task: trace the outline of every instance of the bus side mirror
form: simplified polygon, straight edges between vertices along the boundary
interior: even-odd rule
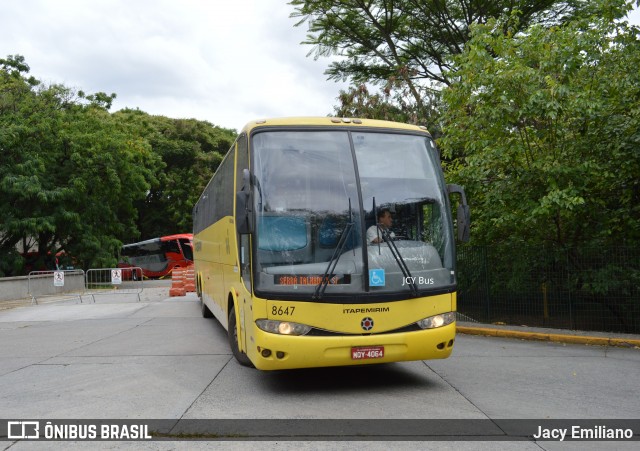
[[[465,192],[463,187],[454,184],[450,184],[446,186],[449,194],[455,193],[461,195],[461,202],[457,209],[457,230],[458,240],[462,242],[468,242],[470,238],[470,209],[467,203]]]
[[[241,190],[236,193],[236,216],[237,230],[239,234],[250,234],[253,230],[252,222],[251,193],[251,176],[248,169],[243,169],[243,182]]]
[[[457,209],[457,214],[458,240],[465,243],[469,241],[470,237],[470,210],[468,205],[459,205]]]

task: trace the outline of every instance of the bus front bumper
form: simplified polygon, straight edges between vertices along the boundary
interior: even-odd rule
[[[456,322],[440,328],[400,333],[356,336],[291,336],[272,334],[256,329],[253,343],[249,343],[248,355],[255,367],[261,370],[271,370],[335,366],[360,365],[419,360],[442,359],[449,357],[452,351],[455,338]]]

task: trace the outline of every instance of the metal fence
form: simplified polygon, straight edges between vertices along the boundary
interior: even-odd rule
[[[144,288],[142,269],[138,267],[129,267],[127,268],[109,268],[91,269],[87,270],[85,278],[85,290],[86,294],[91,295],[95,303],[95,295],[116,294],[123,294],[135,295],[140,302],[140,295]]]
[[[85,272],[81,270],[37,271],[30,272],[27,279],[28,285],[28,294],[32,300],[32,304],[38,304],[38,299],[47,298],[60,298],[73,297],[78,298],[82,303],[82,295],[84,291],[85,283]]]
[[[27,279],[28,283],[28,294],[31,298],[33,303],[38,304],[38,299],[47,298],[65,298],[74,297],[83,303],[83,296],[91,296],[94,303],[96,295],[110,294],[127,295],[135,295],[140,302],[144,285],[142,269],[138,267],[128,268],[108,268],[90,269],[85,273],[82,269],[72,270],[31,271]]]
[[[562,250],[540,247],[501,248],[495,247],[461,246],[458,250],[458,312],[472,320],[489,323],[499,323],[557,328],[632,333],[640,333],[640,249],[625,247]]]

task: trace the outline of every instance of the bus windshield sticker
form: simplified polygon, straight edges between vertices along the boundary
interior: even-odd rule
[[[378,286],[382,287],[385,286],[385,270],[383,269],[370,269],[369,274],[369,285],[372,286]]]

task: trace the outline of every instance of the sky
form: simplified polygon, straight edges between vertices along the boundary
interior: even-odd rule
[[[333,112],[340,89],[346,89],[347,84],[328,81],[324,72],[330,62],[327,58],[314,59],[309,53],[312,47],[299,44],[305,39],[306,25],[294,27],[296,20],[289,17],[294,8],[284,0],[0,0],[0,58],[18,54],[24,56],[33,76],[47,84],[58,83],[88,93],[103,92],[117,94],[111,112],[127,107],[173,118],[194,118],[239,131],[248,121],[262,118],[292,116],[325,116]],[[640,11],[634,10],[630,21],[640,25]]]
[[[326,57],[318,60],[306,55],[312,47],[300,44],[305,38],[307,26],[293,27],[297,20],[289,17],[294,8],[284,0],[1,0],[0,5],[0,58],[17,54],[24,56],[33,76],[46,83],[57,83],[89,93],[100,92],[117,94],[111,112],[127,107],[174,118],[193,118],[210,121],[215,125],[238,130],[251,120],[270,117],[297,116],[325,116],[332,113],[340,89],[345,89],[347,84],[328,81],[324,72],[330,62]]]

